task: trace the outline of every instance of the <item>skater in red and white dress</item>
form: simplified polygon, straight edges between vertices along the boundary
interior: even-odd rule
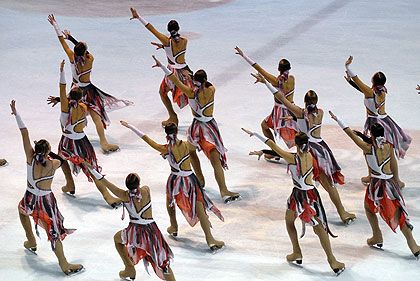
[[[411,251],[417,259],[420,255],[420,247],[416,242],[412,234],[413,227],[409,221],[408,212],[399,186],[393,174],[395,165],[392,163],[397,161],[394,152],[394,147],[386,140],[384,127],[379,123],[373,123],[369,129],[371,136],[370,138],[359,132],[351,130],[340,118],[336,116],[330,110],[330,115],[353,141],[364,153],[368,167],[371,173],[371,178],[366,191],[364,204],[365,212],[373,232],[373,236],[367,240],[367,245],[381,247],[383,246],[383,239],[376,214],[379,213],[382,218],[394,232],[398,226],[407,240],[407,243]]]
[[[314,179],[319,182],[329,194],[331,200],[335,206],[340,217],[343,223],[348,224],[352,222],[355,218],[354,214],[350,213],[345,210],[336,187],[337,184],[344,184],[344,177],[341,173],[341,169],[336,160],[331,150],[321,137],[321,128],[323,116],[323,110],[317,108],[318,97],[313,90],[309,90],[304,97],[305,104],[305,108],[301,108],[290,102],[276,89],[269,83],[264,78],[261,74],[252,75],[257,78],[257,82],[265,83],[268,88],[296,117],[299,130],[304,133],[309,137],[310,151],[314,159]]]
[[[129,20],[137,19],[162,43],[151,43],[159,49],[163,48],[166,54],[168,62],[167,68],[185,85],[189,87],[193,87],[190,76],[192,75],[192,71],[188,66],[185,60],[185,56],[187,47],[188,40],[180,35],[178,32],[180,28],[178,22],[174,20],[170,21],[167,26],[167,29],[170,34],[170,38],[156,30],[152,24],[148,22],[141,16],[137,12],[134,8],[130,8],[132,16]],[[163,126],[172,123],[178,125],[178,117],[174,110],[171,102],[167,95],[170,90],[172,93],[173,102],[177,104],[180,109],[184,108],[188,103],[188,98],[182,90],[165,76],[161,83],[159,91],[161,99],[169,115],[169,119],[161,122]]]
[[[134,280],[136,276],[135,266],[142,258],[147,272],[147,266],[151,264],[156,275],[162,280],[175,281],[174,273],[170,267],[170,263],[174,256],[152,216],[152,208],[150,190],[148,186],[140,186],[140,177],[135,173],[130,173],[126,178],[125,183],[128,190],[120,189],[95,170],[93,166],[89,165],[89,169],[94,177],[94,181],[106,186],[109,190],[123,202],[124,209],[122,219],[124,219],[126,209],[129,216],[130,222],[127,228],[117,232],[114,236],[114,240],[115,246],[126,268],[118,273],[123,280]]]
[[[72,42],[76,43],[73,52],[68,46],[64,39],[63,34],[58,25],[53,15],[49,15],[48,20],[56,31],[59,40],[70,61],[72,70],[73,82],[73,86],[79,87],[83,92],[83,97],[82,101],[86,104],[89,114],[95,124],[100,141],[101,146],[104,152],[116,151],[119,147],[114,144],[109,144],[106,138],[104,130],[108,126],[110,125],[110,120],[106,112],[125,107],[133,104],[133,102],[125,100],[118,99],[102,91],[92,84],[90,80],[90,74],[92,70],[94,58],[92,54],[87,51],[87,46],[85,42],[78,42],[73,38]],[[52,96],[47,100],[54,105],[60,100]],[[69,32],[65,33],[67,39],[70,39]]]
[[[99,173],[102,169],[97,162],[96,154],[93,147],[83,130],[86,125],[86,115],[87,109],[85,103],[82,102],[83,91],[77,87],[73,87],[70,91],[67,98],[66,89],[66,84],[64,70],[64,59],[60,68],[60,101],[61,110],[60,121],[62,129],[62,136],[59,145],[59,155],[64,159],[70,161],[71,169],[67,161],[64,162],[62,169],[65,175],[66,181],[66,185],[62,187],[62,192],[73,194],[75,193],[75,187],[72,174],[77,175],[83,170],[89,181],[92,181],[89,171],[84,162],[91,163]],[[110,195],[106,187],[100,184],[95,184],[107,203],[112,207],[115,207],[122,201]]]
[[[213,116],[215,87],[207,81],[207,76],[205,70],[199,70],[194,74],[193,79],[194,87],[190,87],[183,84],[171,71],[166,68],[153,56],[156,63],[153,67],[160,67],[171,81],[181,89],[188,97],[189,103],[194,119],[187,131],[188,142],[195,146],[198,150],[202,150],[210,161],[213,168],[215,177],[219,187],[220,194],[226,204],[228,204],[241,198],[239,193],[229,191],[226,185],[224,173],[224,169],[228,169],[226,154],[227,150],[224,146],[220,132],[216,121]],[[202,174],[198,158],[194,150],[191,153],[191,159],[193,162],[193,166],[202,186],[204,186],[204,178]]]
[[[23,145],[26,157],[27,171],[27,189],[25,194],[18,206],[20,220],[25,232],[27,239],[24,243],[25,248],[34,253],[37,249],[37,245],[35,237],[32,230],[31,222],[29,216],[33,218],[37,235],[39,236],[38,225],[45,229],[48,239],[51,243],[51,247],[58,259],[60,267],[65,274],[72,274],[81,271],[84,267],[80,264],[72,264],[68,263],[63,251],[62,241],[68,235],[74,232],[76,229],[66,229],[63,224],[64,219],[59,210],[57,204],[54,194],[52,193],[51,186],[55,171],[60,167],[63,160],[58,156],[51,152],[51,147],[48,141],[44,139],[35,142],[35,148],[32,147],[28,130],[22,120],[16,109],[14,99],[10,104],[13,116],[14,114],[22,136]]]
[[[182,141],[177,138],[177,128],[175,124],[165,125],[165,130],[168,142],[166,145],[158,144],[151,139],[141,131],[132,125],[124,121],[120,121],[122,125],[130,129],[135,133],[154,149],[161,153],[164,158],[167,159],[171,167],[171,173],[167,181],[166,189],[167,199],[167,209],[171,224],[167,230],[170,235],[176,237],[178,233],[178,227],[175,210],[175,202],[192,228],[199,221],[204,232],[207,244],[213,252],[220,249],[224,246],[224,242],[215,240],[210,230],[211,226],[206,210],[211,211],[221,220],[224,221],[222,214],[214,204],[200,185],[199,181],[191,169],[190,152],[194,151],[194,147],[188,142]]]
[[[384,85],[386,81],[385,75],[381,72],[375,73],[372,78],[372,86],[370,87],[362,82],[356,74],[350,68],[353,58],[351,55],[345,64],[347,75],[346,79],[351,85],[364,94],[364,104],[366,108],[367,118],[364,127],[364,133],[369,136],[370,132],[370,128],[372,124],[379,123],[384,127],[386,140],[394,146],[394,150],[398,159],[404,158],[412,139],[403,129],[399,127],[396,123],[385,111],[385,103],[387,91],[386,87]],[[406,185],[400,180],[398,170],[398,165],[396,161],[393,168],[394,172],[394,176],[401,189]],[[361,179],[363,183],[370,183],[370,175]]]
[[[342,272],[345,267],[344,263],[338,262],[332,252],[330,241],[328,235],[335,237],[329,229],[326,214],[319,194],[312,180],[314,167],[313,166],[314,161],[310,152],[310,145],[308,136],[304,133],[300,132],[295,135],[295,145],[297,149],[297,153],[290,153],[283,150],[271,140],[257,133],[242,129],[251,136],[255,136],[267,145],[288,163],[288,170],[291,174],[294,186],[291,194],[287,202],[287,208],[285,216],[287,230],[293,247],[293,252],[286,256],[287,261],[302,264],[302,252],[298,240],[297,232],[295,226],[295,221],[298,216],[301,219],[304,225],[308,224],[312,226],[315,233],[319,238],[321,244],[327,256],[327,260],[334,272],[338,274]],[[250,155],[263,155],[261,150],[256,152],[251,152]],[[301,237],[306,233],[304,227]]]
[[[274,106],[271,114],[264,119],[261,124],[263,134],[271,140],[276,141],[270,130],[273,130],[274,134],[284,141],[288,148],[294,147],[294,135],[298,130],[296,122],[296,118],[293,118],[294,116],[278,98],[274,97]],[[288,75],[291,68],[290,63],[287,59],[281,59],[278,66],[279,76],[276,77],[265,70],[245,54],[243,52],[239,47],[235,48],[237,54],[241,56],[254,68],[260,73],[289,101],[293,103],[294,92],[295,88],[295,79],[293,75]],[[265,158],[273,158],[269,155],[265,154]]]

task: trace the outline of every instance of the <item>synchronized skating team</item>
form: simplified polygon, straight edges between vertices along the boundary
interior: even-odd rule
[[[173,253],[152,217],[151,196],[148,186],[141,186],[139,174],[131,173],[126,177],[126,189],[119,188],[105,178],[99,165],[93,147],[83,130],[86,124],[86,116],[90,115],[95,125],[103,152],[110,152],[120,149],[117,145],[108,143],[104,131],[111,122],[106,112],[131,105],[131,101],[116,98],[99,89],[91,83],[90,78],[94,57],[88,52],[86,43],[77,41],[67,30],[61,31],[53,15],[49,15],[48,20],[54,28],[61,44],[68,57],[72,72],[71,89],[67,89],[64,69],[65,61],[60,64],[60,96],[48,96],[48,102],[54,106],[60,102],[62,135],[57,154],[52,152],[49,142],[43,139],[31,144],[28,130],[16,108],[16,102],[12,100],[10,107],[21,132],[27,165],[27,190],[19,205],[19,216],[27,238],[23,246],[34,254],[38,248],[29,217],[33,218],[37,234],[38,225],[45,229],[52,248],[58,259],[60,267],[65,274],[74,274],[83,270],[83,265],[67,263],[61,240],[74,231],[63,226],[63,219],[51,188],[55,170],[61,167],[67,181],[61,191],[74,196],[75,186],[72,175],[82,171],[89,181],[93,181],[107,203],[114,208],[123,205],[129,216],[129,226],[114,235],[115,246],[125,266],[119,274],[122,279],[133,280],[136,276],[135,266],[142,258],[146,266],[150,263],[158,277],[164,280],[176,280],[170,265]],[[166,67],[154,56],[155,65],[165,73],[159,89],[160,97],[169,115],[169,119],[162,122],[166,134],[167,144],[158,144],[139,129],[125,121],[119,121],[168,160],[171,170],[166,186],[166,205],[170,221],[167,233],[173,237],[178,236],[178,227],[175,211],[176,204],[191,226],[200,223],[210,250],[215,253],[226,245],[213,237],[207,212],[211,211],[223,222],[224,217],[203,189],[205,182],[196,150],[203,151],[211,163],[222,199],[227,205],[241,198],[240,194],[229,190],[226,185],[224,171],[227,167],[226,150],[216,121],[213,116],[215,88],[207,79],[207,73],[202,69],[193,73],[186,63],[185,58],[187,39],[179,34],[179,24],[173,19],[168,24],[169,37],[158,31],[131,7],[132,19],[139,20],[161,43],[151,43],[166,52],[168,63]],[[355,215],[345,210],[336,186],[344,184],[344,176],[331,150],[321,137],[321,128],[324,111],[317,107],[318,97],[314,90],[309,90],[304,97],[304,107],[297,106],[294,102],[295,79],[290,73],[291,65],[287,59],[281,59],[278,65],[279,75],[270,74],[237,47],[236,52],[259,73],[253,75],[257,81],[265,84],[274,97],[273,111],[261,122],[262,135],[244,128],[244,132],[259,139],[271,148],[248,153],[274,162],[282,158],[287,162],[293,185],[285,216],[286,226],[292,245],[293,252],[286,256],[287,261],[302,264],[302,254],[295,225],[296,218],[300,218],[305,224],[312,226],[326,254],[329,265],[337,275],[345,269],[344,263],[337,261],[332,251],[328,235],[335,237],[328,227],[327,216],[314,181],[318,182],[326,189],[344,225],[350,224],[356,219]],[[397,160],[404,157],[412,139],[385,113],[386,87],[386,77],[381,71],[373,74],[371,86],[364,84],[351,68],[353,60],[351,56],[345,63],[346,79],[354,88],[363,93],[367,116],[363,132],[351,130],[344,121],[330,111],[330,115],[363,152],[368,168],[368,175],[361,180],[367,187],[364,200],[365,212],[374,234],[367,240],[367,244],[374,247],[383,247],[383,240],[376,213],[380,215],[393,231],[399,226],[413,255],[418,258],[420,254],[420,249],[413,237],[408,214],[401,191],[405,184],[399,178]],[[191,107],[193,118],[187,133],[187,142],[178,138],[178,118],[168,95],[172,92],[172,99],[181,109],[187,105]],[[275,137],[283,140],[288,148],[296,147],[296,154],[283,150],[275,142]],[[66,39],[75,45],[73,50],[67,45]],[[4,159],[0,159],[0,165],[7,163]]]

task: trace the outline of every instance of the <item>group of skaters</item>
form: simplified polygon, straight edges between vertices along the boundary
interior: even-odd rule
[[[153,219],[149,186],[141,185],[140,175],[131,172],[126,178],[126,189],[119,188],[104,177],[93,147],[83,130],[86,125],[86,116],[90,115],[96,127],[102,150],[107,153],[118,150],[118,146],[107,141],[104,131],[111,122],[106,112],[131,105],[131,101],[119,99],[99,89],[91,83],[90,78],[94,57],[88,50],[86,43],[77,41],[67,30],[60,29],[53,15],[49,15],[48,20],[54,28],[61,44],[69,59],[72,73],[72,85],[68,91],[64,70],[65,60],[60,64],[59,97],[50,96],[47,101],[54,106],[60,102],[62,135],[57,154],[52,152],[49,142],[43,139],[38,141],[32,146],[27,128],[17,110],[15,101],[11,101],[11,109],[21,133],[27,164],[27,190],[19,205],[19,216],[27,238],[23,246],[35,254],[37,247],[29,216],[33,217],[37,234],[38,225],[45,229],[52,248],[58,259],[60,267],[65,274],[73,274],[83,270],[83,265],[67,263],[61,241],[75,230],[65,228],[51,186],[55,171],[61,167],[67,183],[61,188],[64,193],[74,196],[76,190],[73,177],[82,171],[90,182],[94,183],[108,205],[115,208],[121,205],[127,210],[130,222],[128,227],[116,233],[114,237],[115,246],[125,266],[119,274],[122,279],[133,280],[136,276],[135,266],[142,258],[146,266],[151,264],[156,274],[163,280],[176,280],[170,265],[173,253]],[[224,247],[224,242],[213,237],[207,212],[211,211],[223,222],[223,216],[204,190],[205,182],[196,150],[203,151],[211,163],[222,200],[227,204],[241,199],[240,194],[229,190],[226,185],[224,171],[227,167],[226,150],[216,121],[213,116],[215,87],[208,81],[206,72],[201,69],[193,73],[186,63],[185,58],[187,39],[179,34],[179,24],[173,19],[168,24],[169,37],[159,32],[131,7],[132,19],[139,20],[161,43],[151,43],[166,52],[168,63],[166,67],[154,56],[155,67],[161,68],[165,75],[159,88],[160,97],[169,115],[169,119],[162,122],[166,134],[167,144],[158,144],[140,129],[125,121],[119,121],[168,160],[171,170],[166,186],[166,205],[170,221],[167,231],[170,236],[177,237],[178,233],[175,205],[179,208],[189,224],[194,227],[199,221],[205,235],[206,242],[213,253]],[[256,136],[271,148],[249,153],[273,161],[283,158],[287,163],[293,182],[293,190],[287,201],[286,226],[294,251],[286,257],[287,261],[301,264],[303,256],[299,245],[295,222],[298,217],[306,224],[312,226],[327,256],[331,269],[339,275],[346,266],[337,260],[332,252],[329,235],[335,237],[329,228],[326,213],[314,182],[319,182],[328,193],[344,225],[351,224],[356,218],[355,214],[345,211],[336,186],[344,184],[344,176],[331,150],[321,137],[323,110],[317,107],[318,97],[314,90],[309,90],[304,97],[304,108],[294,104],[295,79],[290,73],[291,66],[289,60],[281,59],[278,66],[279,75],[270,74],[236,47],[235,52],[259,72],[254,75],[256,82],[264,83],[274,96],[274,106],[271,113],[261,122],[262,134],[242,129],[251,136]],[[352,57],[345,62],[347,82],[364,94],[367,117],[364,132],[353,131],[337,116],[330,112],[331,116],[364,153],[369,173],[362,181],[367,185],[365,200],[365,211],[374,235],[367,240],[368,245],[382,247],[383,241],[376,214],[380,214],[393,231],[399,226],[414,256],[419,257],[420,249],[413,237],[406,206],[400,190],[405,184],[399,179],[397,159],[403,158],[412,140],[385,112],[386,82],[385,74],[378,72],[372,78],[372,86],[365,85],[351,69]],[[187,142],[178,138],[178,118],[171,103],[176,103],[181,108],[190,105],[193,117],[192,123],[187,131]],[[275,137],[283,140],[289,149],[296,148],[296,153],[283,150],[275,142]],[[73,50],[68,46],[66,39],[75,45]],[[172,102],[167,95],[172,92]]]

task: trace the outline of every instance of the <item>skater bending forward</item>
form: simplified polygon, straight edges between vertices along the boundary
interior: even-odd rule
[[[338,262],[332,252],[331,246],[328,234],[334,237],[329,229],[326,214],[319,194],[312,180],[313,172],[313,161],[311,153],[309,151],[309,139],[307,135],[300,132],[295,135],[295,145],[297,149],[297,153],[290,153],[283,150],[271,140],[257,133],[242,129],[251,136],[255,136],[267,145],[288,163],[288,168],[291,174],[294,186],[291,194],[287,202],[287,208],[285,217],[287,230],[293,246],[293,252],[285,257],[288,262],[302,263],[302,253],[299,245],[297,233],[294,222],[298,216],[306,226],[307,223],[312,226],[316,235],[317,235],[326,254],[328,262],[335,273],[339,274],[343,271],[345,267],[344,263]],[[249,153],[254,154],[262,155],[262,151],[256,152]],[[303,231],[302,236],[306,233]]]
[[[166,145],[158,144],[134,126],[124,121],[120,121],[122,125],[130,129],[135,133],[154,149],[161,153],[164,158],[167,159],[171,168],[171,173],[167,181],[166,189],[167,209],[171,224],[167,231],[171,236],[176,237],[178,233],[178,226],[176,218],[175,203],[180,209],[190,226],[194,227],[198,221],[204,232],[207,243],[211,251],[215,252],[224,246],[224,242],[215,240],[210,230],[211,226],[206,210],[212,211],[220,220],[224,221],[222,214],[207,195],[200,185],[198,180],[191,168],[190,157],[190,151],[194,149],[190,143],[177,139],[177,128],[175,124],[171,124],[165,127],[166,137],[168,142]]]
[[[24,243],[25,248],[34,253],[37,249],[37,244],[32,229],[31,223],[29,216],[33,218],[37,235],[39,236],[38,229],[38,225],[45,229],[48,239],[51,243],[51,247],[58,259],[60,267],[65,274],[73,274],[82,270],[83,266],[80,264],[71,264],[67,262],[63,249],[62,242],[67,235],[73,233],[76,229],[66,229],[63,224],[64,219],[59,210],[57,204],[55,197],[51,189],[51,184],[54,176],[55,170],[59,168],[63,160],[58,156],[51,152],[51,147],[48,141],[44,139],[35,142],[35,148],[32,147],[28,130],[16,110],[15,101],[12,100],[11,105],[12,115],[15,115],[17,123],[21,133],[26,158],[27,170],[27,189],[25,194],[18,206],[20,220],[25,232],[27,239]]]

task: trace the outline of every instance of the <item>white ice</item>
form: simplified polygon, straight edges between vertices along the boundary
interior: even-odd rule
[[[420,81],[419,72],[420,58],[417,51],[420,41],[418,34],[420,3],[416,1],[319,0],[309,1],[238,0],[214,8],[178,14],[164,14],[145,17],[159,30],[164,31],[168,21],[173,18],[179,21],[183,33],[196,35],[189,41],[187,59],[192,70],[204,68],[217,90],[214,116],[218,122],[227,148],[229,169],[225,174],[229,188],[242,194],[243,200],[228,206],[222,203],[209,161],[200,153],[207,191],[225,216],[224,224],[210,213],[214,236],[225,241],[227,248],[214,256],[209,251],[200,227],[190,228],[178,210],[179,241],[167,238],[166,231],[169,221],[165,206],[165,183],[170,170],[166,161],[131,132],[118,124],[123,119],[136,125],[158,142],[165,143],[165,137],[159,123],[168,117],[157,93],[163,75],[160,69],[152,69],[152,54],[164,61],[164,51],[156,51],[149,43],[157,40],[137,21],[129,21],[130,13],[127,5],[127,16],[122,18],[79,18],[74,15],[56,16],[61,29],[69,29],[76,38],[87,43],[95,59],[92,81],[96,86],[117,97],[135,101],[135,106],[110,113],[112,124],[107,133],[109,140],[120,145],[122,151],[106,155],[102,154],[93,123],[90,119],[86,132],[96,150],[101,165],[109,180],[123,187],[125,176],[130,172],[138,172],[142,178],[142,184],[151,186],[154,217],[176,256],[171,265],[177,280],[319,280],[335,278],[316,236],[308,227],[306,237],[300,240],[304,256],[302,268],[287,264],[284,257],[291,252],[291,245],[285,228],[284,216],[287,198],[291,190],[291,180],[284,165],[271,164],[248,156],[249,151],[265,147],[256,139],[250,139],[241,131],[241,127],[259,131],[261,120],[270,113],[273,101],[271,95],[262,84],[256,85],[249,73],[254,71],[232,49],[237,45],[270,72],[276,75],[279,58],[288,58],[292,65],[291,73],[296,77],[295,103],[302,106],[304,92],[313,88],[319,95],[319,106],[325,110],[332,110],[351,126],[360,128],[366,119],[361,95],[344,81],[344,62],[350,54],[354,56],[353,69],[366,84],[374,72],[383,70],[388,79],[387,113],[414,137],[406,158],[399,162],[401,178],[407,183],[403,192],[408,208],[415,238],[420,242],[420,202],[418,174],[420,154],[419,137],[420,124],[416,115],[420,104],[415,88]],[[56,148],[60,139],[59,108],[51,108],[45,103],[48,95],[58,95],[59,64],[65,55],[45,14],[22,12],[5,8],[0,4],[0,97],[0,157],[7,159],[10,165],[0,168],[0,280],[57,280],[64,277],[43,231],[38,241],[38,256],[23,251],[25,236],[18,217],[17,206],[25,191],[26,181],[25,159],[19,131],[9,109],[9,101],[16,98],[18,110],[27,126],[32,140],[45,138]],[[346,177],[346,185],[338,187],[344,206],[359,217],[352,226],[343,226],[326,192],[319,188],[332,230],[339,237],[330,241],[337,259],[346,264],[346,271],[338,278],[346,280],[418,280],[420,262],[415,261],[400,230],[395,235],[381,219],[385,250],[370,249],[365,243],[371,232],[363,208],[364,188],[359,179],[367,173],[362,153],[325,114],[324,138],[334,151]],[[83,263],[87,270],[71,280],[119,280],[118,271],[124,267],[113,245],[113,235],[129,223],[119,219],[123,211],[108,208],[96,189],[81,173],[76,179],[77,199],[68,198],[60,192],[65,178],[58,170],[52,186],[67,228],[77,228],[76,232],[66,238],[63,244],[68,262]],[[137,280],[158,280],[150,267],[148,276],[141,263],[137,267]],[[187,126],[191,123],[191,112],[187,108],[179,112],[180,125]],[[67,82],[71,79],[67,60]],[[49,7],[52,14],[60,5]],[[141,13],[141,4],[136,5]]]

